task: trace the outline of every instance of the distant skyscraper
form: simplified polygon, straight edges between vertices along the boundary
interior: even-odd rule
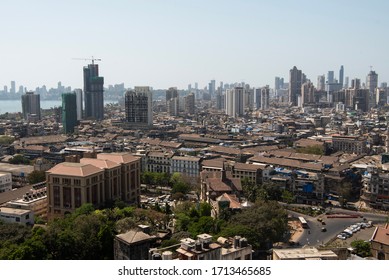
[[[344,88],[348,88],[349,86],[349,77],[345,77]]]
[[[302,83],[304,79],[304,75],[300,69],[299,71],[295,65],[290,71],[289,84],[289,104],[290,102],[292,106],[297,106],[298,104],[298,99],[301,95],[301,89]]]
[[[261,108],[261,88],[254,88],[254,109],[257,110]]]
[[[342,64],[339,71],[339,83],[343,89],[344,86],[344,68]]]
[[[324,91],[325,89],[325,75],[319,75],[317,79],[317,89],[321,91]]]
[[[274,89],[275,91],[280,88],[280,77],[275,77],[275,82]]]
[[[212,98],[215,94],[216,92],[216,85],[215,80],[211,80],[211,82],[209,84],[209,92]]]
[[[179,98],[178,91],[176,87],[171,87],[167,90],[166,91],[166,100],[167,112],[172,116],[177,116],[179,113]]]
[[[40,120],[41,116],[40,107],[40,95],[38,94],[34,94],[34,92],[30,91],[25,94],[21,96],[22,107],[22,111],[24,119],[27,120],[35,119]]]
[[[351,82],[351,88],[355,89],[359,89],[361,87],[361,83],[360,79],[355,78],[355,80],[354,78]]]
[[[303,107],[309,104],[311,104],[315,103],[314,95],[315,93],[315,89],[313,83],[309,82],[305,82],[302,86],[302,95],[301,106]]]
[[[226,109],[226,114],[232,117],[241,116],[244,114],[244,88],[242,87],[235,87],[232,89],[230,89],[226,91],[225,99]]]
[[[378,86],[378,74],[374,71],[370,71],[368,74],[366,82],[367,88],[368,88],[370,93],[372,94]]]
[[[83,118],[83,98],[82,89],[75,89],[74,91],[76,94],[77,112],[77,120],[82,120]]]
[[[11,94],[15,94],[16,92],[16,86],[15,81],[11,81],[11,85],[10,92]]]
[[[220,87],[217,89],[216,96],[216,109],[218,110],[222,110],[224,107],[223,97],[222,92],[222,87]]]
[[[62,96],[62,120],[63,130],[65,134],[72,133],[74,132],[74,128],[77,124],[77,95],[74,91],[74,93],[63,93]]]
[[[334,83],[334,71],[328,71],[327,78],[327,83]]]
[[[269,109],[270,101],[270,89],[268,85],[267,85],[261,89],[261,110],[265,110]]]
[[[84,94],[85,110],[84,114],[86,119],[91,119],[102,120],[104,117],[104,94],[103,96],[104,88],[104,78],[99,76],[99,68],[97,64],[90,64],[83,69],[84,79]]]
[[[185,103],[185,112],[193,115],[195,112],[195,95],[193,93],[189,93],[184,99]]]
[[[135,87],[134,91],[126,91],[125,96],[125,106],[126,120],[129,124],[145,126],[152,126],[153,122],[152,101],[152,93],[150,87]]]

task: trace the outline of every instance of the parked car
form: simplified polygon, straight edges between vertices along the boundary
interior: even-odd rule
[[[336,238],[343,240],[345,240],[347,237],[344,235],[340,234],[336,236],[338,237]]]
[[[322,227],[321,230],[322,232],[326,232],[328,230],[324,227]]]

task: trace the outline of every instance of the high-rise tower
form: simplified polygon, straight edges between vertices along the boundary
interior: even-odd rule
[[[97,64],[92,63],[83,69],[84,79],[84,93],[85,111],[84,115],[85,119],[89,119],[102,120],[104,117],[104,98],[103,94],[104,90],[103,85],[104,87],[104,78],[99,76],[99,68]]]
[[[63,130],[65,134],[72,133],[74,132],[74,128],[77,124],[77,96],[75,92],[73,93],[63,93],[62,96],[62,118]]]
[[[230,89],[226,91],[225,99],[226,113],[228,115],[234,117],[238,116],[242,116],[244,113],[244,88],[242,87],[235,87],[232,89]]]
[[[270,101],[270,89],[268,85],[267,85],[261,89],[261,110],[265,110],[269,109]]]
[[[295,66],[290,70],[289,85],[289,101],[292,105],[293,106],[297,106],[298,104],[298,99],[301,95],[301,88],[304,77],[304,76],[301,70],[298,70],[296,66]]]
[[[26,94],[22,95],[21,98],[22,106],[22,110],[23,116],[25,120],[30,120],[35,119],[40,120],[41,116],[40,107],[40,96],[39,94],[35,94],[31,91],[27,91]]]
[[[339,71],[339,83],[343,89],[344,83],[344,68],[342,64]]]
[[[166,91],[166,102],[167,112],[172,116],[177,116],[179,113],[179,98],[178,91],[176,87],[171,87],[167,90]]]
[[[152,101],[152,93],[150,87],[135,87],[134,91],[126,91],[125,96],[125,105],[126,121],[130,124],[134,125],[147,126],[152,126],[153,122]]]
[[[82,89],[74,89],[74,91],[76,94],[77,112],[77,120],[82,120],[83,116],[83,98]]]
[[[375,90],[378,86],[378,74],[374,71],[371,70],[368,74],[366,82],[367,88],[368,88],[370,93],[373,94]]]

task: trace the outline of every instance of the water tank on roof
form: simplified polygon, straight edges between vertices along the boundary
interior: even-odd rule
[[[195,244],[195,250],[197,251],[201,251],[202,250],[202,246],[200,242],[198,240]]]
[[[173,258],[173,253],[170,251],[164,251],[162,254],[162,260],[172,260]]]
[[[241,238],[239,241],[241,249],[242,248],[247,247],[248,243],[246,238]]]
[[[238,248],[239,246],[239,242],[241,238],[240,236],[235,236],[234,239],[234,248]]]
[[[152,260],[162,260],[161,254],[158,253],[154,253],[152,256]]]

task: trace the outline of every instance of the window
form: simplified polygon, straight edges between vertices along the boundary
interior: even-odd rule
[[[71,185],[71,179],[65,178],[62,179],[62,184],[67,185]]]
[[[74,185],[76,186],[80,186],[81,184],[81,180],[79,179],[74,179]]]
[[[15,220],[16,222],[20,222],[20,217],[16,217]]]
[[[57,177],[53,177],[53,183],[55,183],[59,184],[60,183],[60,179]]]
[[[25,218],[28,219],[30,218],[28,213]]]
[[[68,208],[72,208],[71,195],[71,188],[69,187],[63,187],[63,207]]]
[[[59,207],[60,205],[60,187],[58,186],[54,186],[53,189],[54,203],[54,207]]]
[[[75,206],[76,208],[80,207],[82,203],[81,202],[81,189],[79,188],[75,188],[74,190],[74,194]]]

